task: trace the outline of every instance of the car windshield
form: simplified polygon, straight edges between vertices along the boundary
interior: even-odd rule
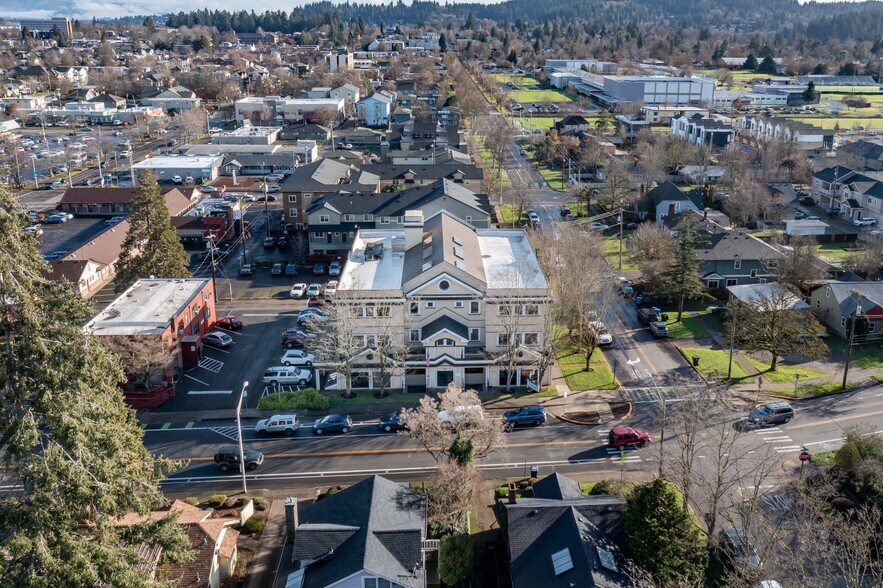
[[[770,413],[772,411],[766,406],[760,406],[755,409],[758,415],[765,415]]]
[[[320,422],[325,423],[332,422],[336,420],[336,417],[333,415],[328,415],[324,417],[323,417]]]

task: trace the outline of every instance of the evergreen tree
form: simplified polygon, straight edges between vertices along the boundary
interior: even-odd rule
[[[845,76],[854,76],[858,75],[857,67],[854,63],[849,62],[842,65],[839,70],[838,75]]]
[[[189,259],[171,224],[169,212],[163,195],[151,172],[146,171],[139,174],[131,203],[132,210],[129,219],[130,226],[129,231],[123,243],[116,269],[116,292],[122,292],[138,279],[152,276],[158,278],[181,278],[190,276],[187,266]]]
[[[704,285],[699,275],[699,262],[695,252],[696,247],[701,244],[701,239],[695,231],[692,219],[688,216],[683,227],[679,234],[673,262],[664,273],[660,290],[661,294],[677,298],[678,302],[677,322],[681,321],[685,300],[708,298],[708,294],[704,291]]]
[[[445,53],[447,50],[447,40],[445,34],[441,34],[439,37],[439,48],[441,53]]]
[[[807,87],[802,94],[802,98],[804,102],[808,103],[812,103],[815,99],[816,94],[815,90],[815,86],[814,82],[810,80],[807,85]]]
[[[812,74],[815,75],[823,75],[827,74],[828,69],[826,65],[823,63],[818,63],[814,68]]]
[[[743,70],[756,70],[758,66],[758,62],[757,59],[753,53],[750,53],[747,57],[743,65]]]
[[[774,59],[771,55],[767,55],[756,69],[759,73],[775,74],[777,70],[777,66]]]
[[[21,486],[0,498],[0,554],[0,586],[43,588],[58,586],[109,586],[154,587],[162,584],[144,573],[141,543],[163,546],[163,562],[183,563],[190,555],[189,542],[182,528],[172,519],[125,528],[115,526],[115,520],[132,510],[143,513],[162,504],[159,482],[175,465],[155,458],[145,449],[133,411],[124,404],[119,385],[123,375],[118,358],[79,326],[89,316],[90,306],[68,286],[45,279],[47,267],[32,241],[22,235],[21,207],[7,191],[0,189],[0,295],[0,329],[4,333],[2,386],[0,392],[3,425],[0,434],[0,448],[9,477]]]
[[[636,486],[627,500],[628,504],[623,517],[624,528],[631,557],[637,564],[653,575],[654,580],[660,586],[693,585],[702,579],[707,555],[699,542],[698,530],[682,507],[681,501],[666,481],[658,479]]]

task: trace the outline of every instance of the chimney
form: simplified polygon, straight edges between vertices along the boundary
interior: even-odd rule
[[[513,488],[509,488],[507,498],[509,504],[516,504],[516,490]]]
[[[297,498],[293,497],[287,497],[284,504],[286,531],[286,537],[288,541],[293,541],[298,523],[297,502]]]
[[[405,251],[409,250],[413,247],[419,245],[423,240],[423,232],[424,220],[422,211],[418,210],[406,210],[404,218],[405,246]]]
[[[382,163],[389,163],[388,158],[389,157],[390,143],[387,141],[382,141],[380,145],[381,156],[380,158]]]

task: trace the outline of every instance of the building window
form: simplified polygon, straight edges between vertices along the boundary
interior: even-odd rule
[[[523,336],[523,341],[524,345],[538,345],[538,333],[525,333]]]
[[[420,313],[420,307],[418,302],[410,302],[409,305],[409,314],[414,315],[419,315]]]
[[[434,309],[435,307],[435,302],[431,301],[425,303],[425,307],[428,309]]]
[[[821,303],[820,299],[817,299],[816,302],[816,308],[819,309],[820,309],[820,305]]]
[[[712,289],[718,289],[719,287],[719,281],[717,280],[708,280],[707,283],[707,288]]]
[[[298,216],[298,210],[295,208],[291,208],[293,209],[289,209],[289,217],[292,218],[297,218]]]
[[[449,347],[455,346],[455,341],[451,339],[447,338],[442,338],[437,341],[436,346],[440,346],[444,347],[451,346]]]
[[[470,301],[469,314],[474,315],[479,314],[480,310],[480,305],[479,301]]]
[[[328,215],[320,215],[319,218],[319,222],[322,223],[330,223],[330,216]]]
[[[345,222],[354,222],[355,220],[355,215],[351,214],[345,214],[344,217]]]
[[[735,279],[727,279],[726,284],[726,286],[734,286],[737,284],[737,280]]]
[[[868,324],[868,333],[875,333],[877,324],[875,321],[869,321]]]
[[[288,197],[288,202],[292,204],[296,204],[297,202],[297,195],[295,194],[289,194]]]
[[[757,277],[757,271],[756,269],[752,269],[750,272],[750,278],[754,278]]]
[[[323,232],[315,232],[313,234],[316,240],[317,239],[324,239],[325,237],[325,233]]]
[[[498,309],[498,316],[510,316],[512,313],[512,307],[509,305],[500,305]]]
[[[451,285],[449,281],[447,280],[441,280],[438,285],[438,286],[440,290],[445,291],[449,290]]]
[[[509,345],[510,336],[506,333],[498,333],[497,340],[497,345],[504,347]]]
[[[375,304],[367,304],[364,308],[363,306],[362,316],[365,317],[371,318],[375,317]]]
[[[420,333],[420,329],[410,329],[409,334],[409,341],[413,343],[417,343],[421,341]]]
[[[825,297],[827,298],[830,297],[831,291],[830,285],[829,287],[826,287],[825,293]]]
[[[845,316],[841,316],[840,322],[840,326],[845,328],[846,324],[846,318]]]
[[[734,269],[741,269],[741,260],[735,260],[734,263]]]
[[[373,221],[373,215],[371,214],[364,214],[363,217],[363,221]]]
[[[465,221],[470,224],[472,223],[472,216],[467,215],[466,217],[465,215]]]
[[[469,332],[469,341],[473,341],[472,342],[481,340],[480,339],[480,329],[478,328],[471,328]]]
[[[463,308],[464,304],[462,301],[455,301],[454,306],[456,308]]]
[[[380,217],[379,220],[379,224],[389,224],[389,217]]]
[[[537,316],[539,313],[539,306],[535,304],[528,304],[523,307],[525,315],[532,316]]]
[[[313,196],[309,193],[306,193],[302,195],[305,199],[309,199]]]

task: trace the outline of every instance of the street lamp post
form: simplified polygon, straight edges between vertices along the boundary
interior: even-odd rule
[[[243,401],[247,395],[247,388],[250,382],[246,381],[243,384],[236,411],[236,417],[240,464],[240,470],[242,481],[242,489],[244,494],[247,494],[246,470],[245,465],[243,444],[242,437],[241,412]]]

